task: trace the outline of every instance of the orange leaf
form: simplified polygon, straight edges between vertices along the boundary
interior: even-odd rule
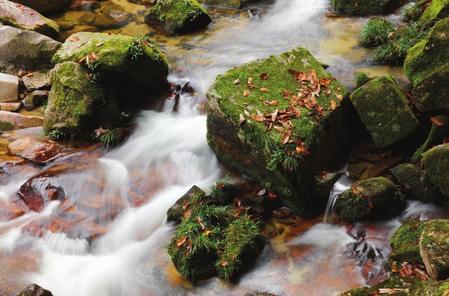
[[[187,236],[183,236],[181,237],[176,241],[176,245],[178,248],[185,244],[185,243],[187,240],[188,239]]]

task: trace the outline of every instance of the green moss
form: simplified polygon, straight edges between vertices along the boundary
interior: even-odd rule
[[[449,16],[449,0],[432,0],[429,5],[424,11],[418,22],[419,22],[420,26],[426,27],[430,27],[436,22],[448,16]]]
[[[449,199],[449,144],[444,144],[435,147],[429,150],[423,154],[422,160],[422,164],[429,180],[440,192],[444,197],[445,199]]]
[[[224,204],[229,203],[232,199],[234,197],[238,194],[238,187],[234,184],[227,178],[223,178],[223,179],[217,181],[212,188],[210,196],[211,203],[212,202],[216,204]]]
[[[443,143],[444,138],[449,136],[449,116],[436,116],[435,118],[444,125],[438,124],[432,124],[431,128],[427,137],[425,141],[415,152],[412,157],[412,162],[417,163],[421,158],[423,153],[430,149],[434,146]]]
[[[418,20],[421,16],[423,12],[423,10],[422,6],[412,2],[406,8],[404,12],[404,21],[407,22],[412,23],[418,21]]]
[[[392,12],[401,5],[399,0],[332,0],[332,7],[336,12],[344,14],[353,15],[359,15],[361,16],[377,14],[387,14]]]
[[[419,246],[420,248],[420,253],[427,271],[430,276],[435,279],[446,279],[449,275],[449,220],[445,219],[437,219],[435,220],[431,220],[425,223],[423,232],[422,233]]]
[[[363,72],[356,72],[354,75],[354,79],[356,86],[356,88],[360,87],[364,85],[370,81],[374,78],[369,77],[369,76],[367,73]]]
[[[379,46],[388,42],[389,37],[390,33],[394,32],[395,28],[393,24],[384,18],[382,17],[373,17],[363,26],[360,35],[360,41],[363,46],[368,47],[375,47]]]
[[[351,95],[351,100],[361,119],[371,136],[377,147],[382,148],[398,142],[411,134],[418,125],[418,121],[409,107],[407,98],[391,76],[384,76],[373,79],[361,87],[355,90]]]
[[[156,5],[151,9],[145,17],[145,22],[152,24],[157,24],[162,25],[165,31],[170,34],[184,33],[196,30],[205,27],[211,22],[211,18],[205,8],[195,0],[166,0],[162,1],[158,1]]]
[[[3,121],[0,120],[0,131],[6,131],[14,129],[14,126],[11,122]]]
[[[249,2],[251,1],[247,0],[199,0],[201,3],[213,6],[216,6],[230,8],[239,9],[243,7]]]
[[[417,263],[421,264],[423,263],[420,255],[419,244],[420,237],[424,228],[424,223],[416,219],[409,219],[397,229],[393,235],[390,240],[392,251],[389,257],[392,260],[400,262]]]
[[[99,142],[101,143],[104,148],[110,148],[118,145],[122,140],[121,131],[117,128],[112,128],[114,129],[109,129],[104,132],[96,137]]]

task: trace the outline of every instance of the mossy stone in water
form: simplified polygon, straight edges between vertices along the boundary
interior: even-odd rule
[[[243,7],[247,2],[250,2],[247,0],[199,0],[201,3],[213,6],[223,7],[230,8],[239,9]]]
[[[425,10],[424,11],[418,21],[418,22],[421,26],[428,27],[432,26],[437,21],[449,16],[449,0],[432,0]]]
[[[195,0],[161,0],[151,9],[145,17],[145,22],[149,24],[161,25],[165,32],[169,34],[181,34],[205,28],[212,20],[206,9]]]
[[[391,76],[383,76],[371,80],[367,83],[354,91],[351,95],[351,100],[363,123],[370,134],[376,147],[382,148],[394,144],[408,136],[415,130],[418,125],[418,121],[407,104],[407,98]]]
[[[191,186],[193,187],[181,197],[167,212],[167,220],[172,221],[179,222],[181,219],[186,208],[200,204],[204,199],[205,201],[206,193],[197,186]]]
[[[335,212],[338,217],[349,222],[368,220],[387,219],[399,214],[405,207],[405,201],[398,187],[385,177],[377,177],[356,182],[353,186],[342,193],[337,199],[335,203]]]
[[[54,138],[75,138],[86,137],[86,131],[89,131],[93,126],[93,113],[95,104],[104,101],[104,97],[101,87],[91,80],[91,75],[88,71],[78,64],[73,62],[65,62],[57,65],[52,71],[52,87],[49,94],[47,107],[45,111],[44,122],[44,129],[46,133]]]
[[[336,12],[349,15],[365,16],[368,15],[378,15],[387,14],[392,12],[400,6],[401,2],[400,0],[332,0],[332,7]]]
[[[413,94],[415,105],[419,111],[449,110],[449,50],[449,17],[438,21],[425,38],[414,46],[408,50],[404,65],[404,70],[407,76],[413,84]]]
[[[346,94],[344,86],[323,69],[321,65],[306,49],[300,48],[276,56],[272,56],[239,66],[218,77],[207,93],[208,101],[208,142],[221,162],[234,169],[253,178],[263,186],[279,194],[286,204],[303,215],[313,215],[325,209],[322,202],[309,197],[314,174],[322,170],[326,166],[345,156],[345,149],[349,144],[348,136],[351,130],[347,121],[349,104],[344,98]],[[296,95],[307,93],[310,84],[305,81],[298,83],[302,76],[306,81],[312,76],[326,85],[310,102],[307,108]],[[276,116],[291,116],[287,126],[281,126]],[[275,125],[271,126],[263,122],[262,115],[275,119]]]
[[[425,172],[430,181],[440,192],[446,200],[449,200],[449,144],[442,144],[431,149],[424,153],[422,159],[422,164]]]
[[[426,222],[421,237],[419,245],[420,249],[420,253],[428,274],[435,279],[447,279],[449,276],[449,220],[443,219],[437,219]]]
[[[118,34],[83,32],[72,34],[53,57],[52,62],[56,64],[66,61],[81,62],[85,63],[89,70],[95,73],[98,72],[114,78],[120,79],[121,82],[127,82],[153,89],[160,89],[167,85],[168,64],[164,55],[160,50],[158,46],[149,39],[145,37],[140,38]]]
[[[423,264],[420,254],[419,245],[420,238],[424,227],[424,222],[416,219],[410,219],[405,222],[397,229],[393,235],[390,240],[392,251],[389,257],[392,260],[400,262],[416,263]]]

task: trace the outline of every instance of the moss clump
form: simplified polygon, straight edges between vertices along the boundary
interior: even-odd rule
[[[406,22],[411,23],[418,21],[418,20],[421,16],[424,10],[421,4],[420,6],[419,3],[416,3],[410,2],[405,9],[403,16],[403,20]]]
[[[428,111],[444,109],[449,109],[449,85],[448,81],[449,73],[449,52],[447,49],[449,46],[449,17],[436,23],[424,39],[408,50],[404,66],[404,70],[414,87],[413,92],[414,102],[417,108],[421,111]]]
[[[432,184],[436,187],[446,200],[449,199],[449,144],[444,144],[435,147],[429,150],[423,154],[422,160],[422,164],[428,178]]]
[[[417,263],[421,264],[423,263],[420,255],[419,244],[420,237],[424,228],[424,222],[416,219],[408,220],[398,228],[390,239],[392,251],[389,257],[391,261],[392,260],[400,262]]]
[[[6,131],[14,129],[14,125],[10,122],[6,121],[1,121],[0,119],[0,131]]]
[[[289,206],[306,215],[322,210],[314,205],[315,201],[307,198],[314,174],[330,163],[338,161],[351,141],[346,141],[347,129],[345,118],[348,105],[343,99],[346,93],[345,88],[322,68],[321,64],[305,49],[300,48],[295,50],[249,63],[230,70],[223,75],[219,75],[208,91],[208,142],[221,161],[232,168],[255,179],[267,189],[278,193]],[[325,84],[314,98],[309,97],[311,88],[316,87],[320,81]],[[273,125],[268,124],[266,120],[273,120]],[[285,121],[283,127],[280,121]]]
[[[158,1],[156,5],[151,9],[145,17],[145,22],[162,26],[165,32],[169,34],[182,34],[201,29],[207,26],[212,20],[205,8],[195,0],[164,0],[162,1]]]
[[[358,88],[364,85],[370,81],[374,78],[369,77],[369,76],[367,73],[363,72],[356,72],[354,75],[354,79],[356,86],[356,88]]]
[[[339,13],[350,15],[367,16],[365,15],[387,14],[392,12],[401,5],[401,0],[332,0],[332,6],[333,10]]]
[[[240,9],[244,7],[244,5],[251,1],[247,0],[199,0],[201,3],[213,6],[224,7],[229,8]]]
[[[426,33],[426,30],[421,29],[416,23],[412,23],[399,28],[395,32],[391,34],[391,38],[389,38],[387,42],[376,49],[373,59],[375,63],[379,64],[398,65],[402,65],[407,55],[407,51],[425,37]]]
[[[193,186],[168,210],[167,215],[167,221],[173,221],[178,222],[182,219],[183,214],[188,207],[199,205],[197,204],[207,203],[206,193],[197,186]]]
[[[376,146],[382,148],[398,142],[411,134],[418,125],[418,121],[407,104],[407,98],[391,76],[384,76],[373,79],[361,87],[355,90],[351,95],[351,100],[363,123],[370,134]]]
[[[430,5],[426,8],[419,19],[418,24],[419,22],[420,26],[426,27],[430,27],[438,21],[449,16],[449,0],[432,0],[431,2],[430,0]]]
[[[120,129],[116,128],[111,128],[113,129],[109,129],[105,130],[102,134],[96,135],[96,139],[101,143],[104,148],[108,148],[116,146],[121,143],[122,139],[123,140]]]
[[[338,217],[344,220],[351,222],[366,220],[386,219],[394,216],[400,213],[405,207],[405,203],[404,198],[397,186],[389,180],[383,177],[375,177],[377,178],[368,179],[357,182],[349,189],[340,194],[335,203],[335,211]]]
[[[421,236],[419,245],[420,249],[420,253],[428,274],[435,279],[446,279],[449,275],[449,220],[443,219],[439,219],[435,220],[431,220],[425,223],[423,232]]]
[[[212,188],[212,189],[210,196],[210,201],[216,204],[225,204],[231,201],[232,198],[235,197],[239,190],[237,186],[229,181],[226,177],[222,179],[217,181]]]
[[[384,18],[382,17],[373,17],[363,26],[360,35],[360,41],[363,46],[368,47],[376,47],[384,44],[388,42],[389,37],[390,33],[394,32],[395,28],[393,24]]]

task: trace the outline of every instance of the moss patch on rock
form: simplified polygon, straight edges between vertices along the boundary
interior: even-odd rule
[[[428,6],[424,11],[418,21],[420,25],[426,27],[430,27],[438,21],[449,16],[449,0],[432,0]]]
[[[351,100],[363,123],[370,134],[376,146],[382,148],[394,144],[410,135],[415,130],[418,125],[418,121],[407,104],[407,98],[391,76],[385,76],[373,79],[361,87],[355,90],[351,95]]]
[[[169,34],[181,34],[205,28],[212,20],[206,9],[195,0],[163,0],[158,2],[148,13],[145,17],[145,22],[151,24],[159,25]]]
[[[379,15],[391,13],[399,7],[401,3],[400,0],[332,0],[332,6],[333,10],[339,13],[350,15],[360,16],[373,15],[379,14]]]
[[[389,257],[391,261],[392,260],[400,262],[416,263],[423,264],[420,254],[419,245],[420,238],[424,227],[424,222],[416,219],[410,219],[401,225],[395,232],[390,239],[392,251]]]
[[[428,178],[432,184],[436,187],[447,201],[449,198],[449,144],[442,144],[431,149],[424,153],[422,159],[422,164]]]
[[[447,279],[449,276],[449,220],[443,219],[437,219],[435,220],[431,220],[425,223],[423,232],[422,232],[419,245],[420,253],[428,274],[435,279]]]
[[[243,8],[248,2],[251,2],[248,0],[199,0],[201,3],[213,6],[223,7],[237,9]]]

